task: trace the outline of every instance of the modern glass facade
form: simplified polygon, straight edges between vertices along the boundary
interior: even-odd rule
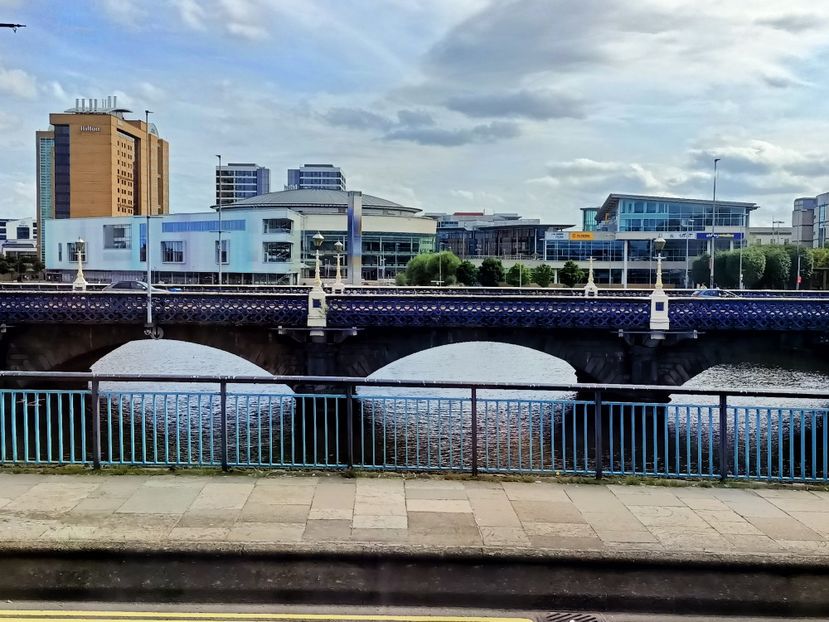
[[[816,247],[825,247],[829,241],[829,193],[825,193],[817,196],[816,201],[814,232],[814,243]]]
[[[397,273],[405,271],[408,262],[417,255],[434,251],[434,236],[425,234],[378,232],[362,232],[362,279],[368,281],[393,278]],[[324,280],[334,278],[336,269],[336,253],[335,244],[338,240],[344,245],[343,255],[347,254],[347,233],[340,231],[321,231],[325,239],[320,248],[321,273]],[[302,239],[302,262],[305,266],[309,277],[313,275],[316,249],[312,239],[317,231],[305,230]],[[345,260],[343,256],[341,260],[342,277],[346,278]]]
[[[610,214],[605,223],[605,230],[626,231],[685,231],[700,230],[714,226],[733,231],[742,230],[747,228],[749,207],[745,205],[719,204],[702,201],[672,201],[668,199],[655,199],[648,200],[639,197],[619,199],[616,214]]]
[[[287,182],[286,189],[315,189],[338,190],[342,191],[346,190],[346,180],[340,168],[336,167],[331,164],[306,164],[297,169],[288,169],[287,174]]]
[[[597,228],[596,218],[599,208],[597,207],[590,207],[586,208],[581,208],[582,214],[582,231],[595,231]]]
[[[69,125],[54,125],[54,219],[70,218],[70,138]]]
[[[231,163],[225,166],[216,167],[216,204],[228,205],[236,201],[266,194],[270,192],[270,169],[251,163]]]
[[[53,169],[54,155],[54,135],[50,132],[37,132],[37,163],[37,221],[42,224],[47,219],[53,217],[54,195],[54,173]],[[41,241],[39,248],[40,260],[45,263],[45,247]]]

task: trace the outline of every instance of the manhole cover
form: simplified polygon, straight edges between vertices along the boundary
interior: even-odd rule
[[[582,613],[552,612],[547,614],[542,618],[543,622],[604,622],[605,618],[596,614]]]

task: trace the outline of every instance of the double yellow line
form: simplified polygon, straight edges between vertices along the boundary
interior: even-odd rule
[[[322,622],[326,621],[339,622],[533,622],[527,618],[424,615],[307,614],[301,613],[290,614],[197,612],[149,612],[127,611],[77,611],[55,610],[0,610],[0,622],[55,622],[66,621],[79,622],[83,621],[100,622],[165,622],[245,622],[249,621],[270,622]]]

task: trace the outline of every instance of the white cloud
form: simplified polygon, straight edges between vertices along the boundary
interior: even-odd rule
[[[144,3],[139,0],[98,0],[99,3],[110,18],[122,25],[132,27],[137,26],[143,19],[145,15]]]
[[[177,8],[179,16],[186,26],[194,30],[205,30],[206,26],[205,22],[206,18],[206,12],[202,6],[195,0],[173,0],[174,6]]]
[[[0,93],[4,93],[26,99],[35,99],[37,92],[37,88],[36,79],[25,71],[21,69],[6,69],[0,66]]]

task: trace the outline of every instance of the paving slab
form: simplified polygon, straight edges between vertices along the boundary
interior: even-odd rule
[[[438,550],[465,550],[497,555],[507,551],[528,554],[683,556],[700,560],[710,556],[752,555],[829,561],[829,497],[823,491],[678,487],[565,484],[550,481],[518,482],[487,478],[476,480],[444,480],[436,478],[305,476],[255,477],[195,476],[15,475],[0,472],[0,545],[23,542],[43,546],[96,545],[126,543],[161,546],[165,543],[196,547],[214,546],[301,547],[337,550],[353,545]]]

